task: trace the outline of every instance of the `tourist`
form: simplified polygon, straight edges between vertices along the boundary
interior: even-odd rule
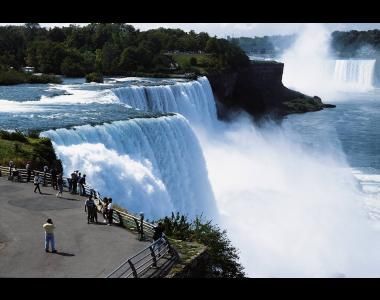
[[[108,225],[112,225],[113,221],[113,209],[112,198],[108,198],[109,202],[107,206],[108,220]]]
[[[26,166],[27,176],[27,182],[30,182],[31,175],[32,169],[31,171],[31,166],[30,162],[27,162]]]
[[[79,187],[80,195],[82,196],[86,196],[85,188],[84,186],[86,183],[86,175],[84,174],[82,178],[81,176],[78,182],[79,182]]]
[[[37,188],[39,192],[41,194],[42,194],[40,188],[40,186],[39,186],[42,182],[42,180],[39,174],[37,173],[34,177],[34,183],[35,187],[34,192],[36,193]]]
[[[102,212],[104,220],[104,223],[107,223],[108,222],[108,218],[107,216],[108,212],[107,208],[108,204],[108,198],[106,197],[103,199],[104,205],[102,205]]]
[[[71,178],[67,178],[68,185],[68,189],[71,194],[72,191],[72,179]]]
[[[58,177],[57,181],[58,189],[59,190],[57,194],[56,195],[57,198],[59,195],[62,197],[63,189],[63,181],[62,174],[59,174]]]
[[[76,171],[71,174],[72,189],[71,193],[74,194],[76,194],[77,190],[77,172],[79,171]]]
[[[53,168],[50,170],[51,176],[51,184],[53,188],[53,189],[58,190],[57,181],[57,172],[55,168]]]
[[[52,253],[56,253],[58,251],[55,249],[55,245],[54,232],[55,227],[53,224],[52,220],[49,218],[43,226],[43,227],[45,230],[45,251],[48,252],[49,252],[49,244],[51,244]]]
[[[85,206],[85,212],[87,212],[87,216],[88,224],[91,222],[89,221],[93,222],[94,220],[94,212],[93,212],[95,208],[95,203],[93,199],[91,194],[87,200],[86,199]]]
[[[15,162],[11,161],[9,163],[9,174],[10,178],[12,175],[12,171],[14,167],[14,163]]]
[[[44,174],[43,179],[43,185],[46,186],[47,185],[46,180],[46,175],[48,171],[48,167],[46,164],[43,169]]]
[[[98,211],[97,206],[94,200],[93,215],[93,220],[97,225],[98,221],[97,217]]]
[[[158,252],[157,256],[160,256],[161,248],[162,241],[157,241],[159,240],[163,237],[164,233],[163,234],[164,230],[163,225],[160,221],[156,227],[154,227],[153,242],[154,243],[153,250],[157,247],[158,248]]]

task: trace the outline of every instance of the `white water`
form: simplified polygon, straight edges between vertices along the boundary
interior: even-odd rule
[[[334,77],[334,82],[338,84],[348,84],[356,88],[369,89],[373,88],[374,71],[376,60],[335,60]]]
[[[319,24],[308,24],[300,33],[295,43],[280,59],[284,64],[283,83],[289,87],[310,95],[317,95],[325,99],[337,99],[341,97],[341,92],[367,91],[373,89],[374,68],[376,60],[335,60],[331,53],[330,44],[331,34],[325,27]]]
[[[241,251],[241,260],[250,276],[259,277],[305,277],[380,276],[379,234],[370,222],[367,208],[363,201],[364,195],[345,160],[344,154],[339,148],[326,144],[326,149],[335,149],[335,151],[321,153],[299,143],[299,136],[291,128],[285,129],[269,123],[266,128],[257,129],[246,120],[242,119],[225,128],[215,137],[205,136],[200,138],[207,164],[210,179],[222,217],[224,227],[228,229],[229,236],[233,242]]]
[[[60,129],[43,132],[42,136],[49,137],[52,141],[57,154],[62,161],[66,175],[77,169],[86,174],[88,182],[99,190],[101,194],[113,197],[116,203],[120,204],[134,212],[143,211],[149,219],[155,219],[169,214],[173,211],[179,211],[193,217],[202,213],[209,216],[216,216],[216,209],[212,191],[207,176],[204,159],[199,144],[186,119],[179,115],[175,116],[145,119],[135,119],[127,121],[119,121],[93,127],[89,125],[76,127],[75,130]]]
[[[180,116],[120,121],[95,127],[82,126],[74,130],[61,129],[43,133],[54,141],[54,146],[68,173],[78,168],[87,174],[89,182],[134,212],[143,211],[150,217],[162,217],[175,209],[193,215],[205,212],[206,217],[211,218],[218,213],[222,214],[219,223],[222,228],[226,228],[234,245],[241,250],[241,260],[249,276],[264,277],[293,277],[380,276],[379,235],[370,222],[367,209],[362,200],[363,194],[346,161],[342,149],[326,142],[323,153],[302,144],[299,137],[292,128],[269,124],[264,128],[257,129],[246,117],[227,124],[216,121],[208,109],[210,97],[201,97],[202,103],[190,97],[199,97],[199,92],[193,93],[187,90],[188,99],[201,106],[193,110],[182,110],[186,102],[174,97],[178,110],[186,111],[193,124],[198,122],[195,110],[202,114],[203,122],[213,124],[214,131],[199,131],[198,126],[194,126],[201,148],[186,120]],[[140,105],[141,109],[153,109],[146,96],[127,88],[124,92],[129,105]],[[175,105],[164,97],[172,91],[166,87],[155,87],[151,92],[160,103],[159,110]],[[204,84],[202,95],[211,95],[209,85]],[[187,89],[197,88],[195,84]],[[213,200],[214,192],[217,208]],[[203,155],[207,166],[206,170]]]
[[[193,123],[205,126],[209,126],[217,120],[215,103],[213,97],[210,85],[206,77],[201,77],[196,81],[192,81],[184,83],[178,83],[170,85],[156,86],[131,86],[114,89],[115,94],[121,102],[138,109],[145,111],[161,112],[165,113],[170,112],[176,112],[181,114]]]

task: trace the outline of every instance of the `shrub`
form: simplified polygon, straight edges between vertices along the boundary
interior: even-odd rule
[[[36,139],[39,138],[39,131],[35,130],[29,130],[27,136],[30,138]]]
[[[15,84],[24,83],[28,80],[27,79],[24,73],[13,70],[9,70],[5,71],[1,71],[0,74],[0,84],[3,85],[11,85]]]
[[[196,57],[191,57],[190,60],[190,65],[195,66],[197,65],[197,61]]]
[[[45,74],[40,74],[42,75],[30,75],[29,79],[28,77],[28,82],[31,83],[38,83],[42,84],[51,83],[59,84],[62,83],[62,79],[58,76]]]
[[[199,266],[200,270],[197,271],[204,277],[227,278],[242,278],[245,276],[242,265],[238,262],[239,258],[238,251],[231,243],[226,234],[226,230],[222,230],[217,226],[212,224],[211,221],[206,221],[202,220],[202,217],[196,217],[194,221],[189,221],[186,216],[172,213],[171,217],[166,217],[162,220],[160,220],[164,226],[164,231],[167,236],[185,241],[191,242],[196,241],[208,247],[209,258],[208,262]]]
[[[28,141],[25,135],[21,132],[16,130],[15,132],[10,132],[2,130],[0,132],[0,136],[2,139],[15,141],[19,141],[24,143],[28,143]]]
[[[90,73],[85,76],[86,80],[86,82],[92,82],[103,83],[104,81],[103,75],[101,73],[93,72],[94,73]]]

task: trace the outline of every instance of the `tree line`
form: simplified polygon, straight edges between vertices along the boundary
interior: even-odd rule
[[[380,51],[380,30],[374,29],[376,30],[361,31],[353,30],[345,32],[341,31],[334,31],[331,36],[331,43],[332,49],[337,56],[344,58],[354,57],[373,58],[379,55]]]
[[[224,39],[219,39],[202,32],[197,34],[193,31],[187,33],[179,29],[166,29],[162,28],[145,31],[140,31],[132,26],[121,23],[93,23],[83,27],[73,25],[66,27],[43,28],[37,23],[27,23],[23,26],[0,26],[0,70],[10,69],[19,70],[25,66],[33,66],[36,72],[50,74],[60,74],[71,77],[81,77],[92,72],[96,72],[106,75],[124,75],[130,72],[167,72],[173,69],[173,61],[169,53],[179,52],[204,53],[212,56],[212,65],[206,66],[211,70],[237,69],[250,63],[248,58],[240,48]]]
[[[232,43],[238,46],[242,49],[247,53],[253,54],[264,55],[262,54],[280,55],[287,49],[292,46],[296,39],[296,35],[294,34],[292,35],[278,35],[258,37],[244,37],[234,38],[228,37],[228,40]]]

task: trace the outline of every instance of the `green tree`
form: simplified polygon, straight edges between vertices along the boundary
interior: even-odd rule
[[[166,217],[160,221],[164,224],[164,231],[167,236],[172,238],[190,242],[196,241],[208,247],[209,258],[206,264],[198,266],[198,274],[202,277],[227,278],[241,278],[245,276],[244,270],[242,266],[239,262],[239,257],[238,250],[232,245],[230,240],[228,239],[226,230],[222,230],[219,226],[215,225],[210,221],[205,221],[200,217],[196,217],[193,221],[189,221],[186,216],[172,213],[171,217]]]

